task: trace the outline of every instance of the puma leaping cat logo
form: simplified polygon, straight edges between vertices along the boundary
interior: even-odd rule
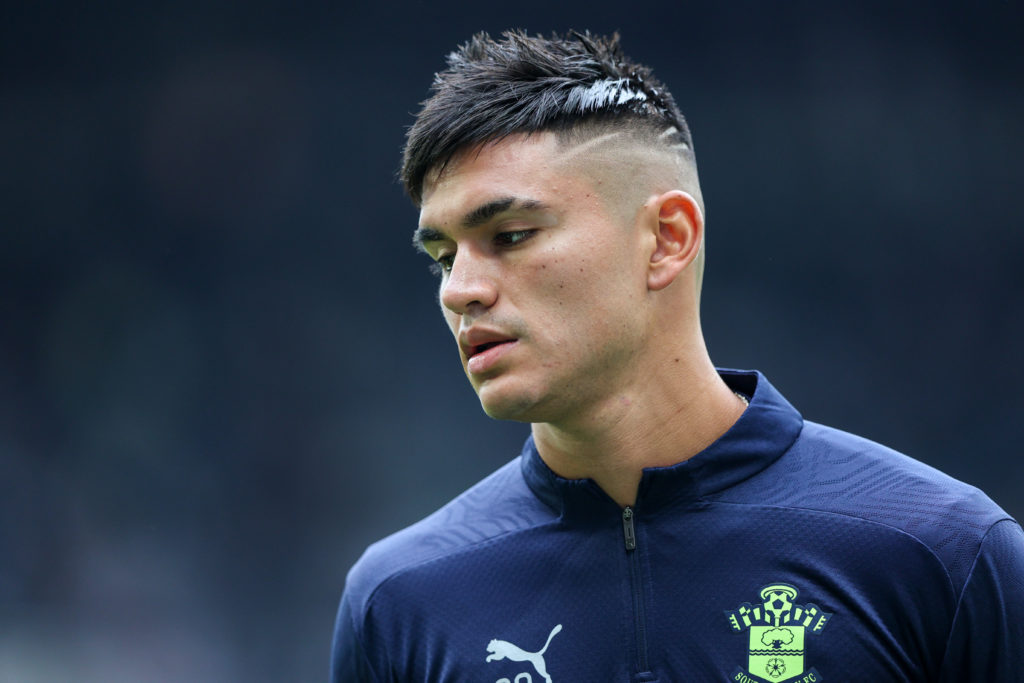
[[[562,629],[562,625],[558,624],[551,631],[542,649],[536,653],[528,652],[509,642],[496,639],[491,640],[487,647],[488,655],[485,661],[489,662],[504,659],[517,662],[530,662],[539,675],[543,677],[545,683],[552,683],[552,679],[548,674],[543,656],[552,640]]]

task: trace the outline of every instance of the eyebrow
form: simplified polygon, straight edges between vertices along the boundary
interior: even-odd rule
[[[482,226],[501,214],[514,211],[540,211],[548,208],[546,204],[537,200],[509,196],[499,198],[489,201],[474,208],[464,215],[459,224],[464,229],[470,229]],[[413,237],[413,244],[419,251],[425,251],[425,244],[449,239],[448,235],[441,231],[431,227],[426,226],[415,229]]]

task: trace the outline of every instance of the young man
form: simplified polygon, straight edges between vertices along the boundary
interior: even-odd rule
[[[421,213],[415,243],[438,264],[442,311],[456,340],[466,373],[489,416],[532,423],[532,433],[519,457],[426,519],[372,546],[350,572],[336,623],[331,677],[336,681],[474,681],[566,683],[584,681],[1024,681],[1024,535],[1020,526],[979,491],[879,445],[805,420],[759,373],[715,370],[704,346],[698,314],[703,257],[704,213],[689,132],[671,96],[646,68],[627,61],[614,40],[582,35],[542,39],[511,32],[498,42],[481,33],[451,56],[409,134],[402,176]]]

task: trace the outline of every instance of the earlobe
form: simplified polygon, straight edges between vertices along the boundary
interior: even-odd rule
[[[651,253],[648,277],[648,287],[652,290],[661,290],[669,285],[696,260],[703,240],[703,216],[700,208],[695,199],[689,194],[680,190],[673,190],[654,199],[652,208],[657,210],[657,233],[655,237],[655,250]]]

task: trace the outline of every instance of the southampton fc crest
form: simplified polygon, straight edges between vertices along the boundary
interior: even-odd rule
[[[798,589],[788,584],[778,583],[763,587],[760,591],[761,604],[742,603],[735,611],[725,611],[730,626],[736,634],[749,630],[748,669],[738,668],[732,680],[750,683],[765,681],[769,683],[808,683],[822,681],[822,677],[814,667],[805,668],[805,635],[820,635],[832,615],[823,611],[813,603],[796,604]]]

